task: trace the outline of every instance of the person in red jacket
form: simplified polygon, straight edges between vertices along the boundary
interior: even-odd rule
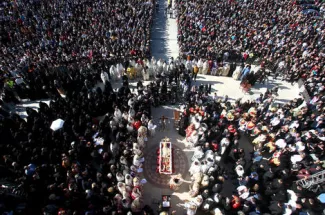
[[[231,200],[232,206],[233,209],[237,209],[241,206],[240,199],[240,198],[234,195],[232,197],[232,202]]]

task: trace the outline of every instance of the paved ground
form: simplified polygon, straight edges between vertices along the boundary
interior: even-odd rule
[[[167,0],[157,0],[160,6],[158,11],[156,11],[153,23],[151,35],[151,52],[153,56],[157,59],[161,58],[162,59],[166,60],[171,57],[177,58],[179,54],[179,50],[177,40],[177,28],[176,19],[171,18],[167,18],[165,14],[165,9],[167,6]]]

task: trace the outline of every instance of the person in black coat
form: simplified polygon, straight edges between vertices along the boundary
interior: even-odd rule
[[[269,207],[269,209],[272,215],[279,215],[283,214],[284,209],[283,207],[283,203],[278,201],[275,201],[271,202],[271,203]]]

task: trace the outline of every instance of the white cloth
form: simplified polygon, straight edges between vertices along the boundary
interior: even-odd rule
[[[272,122],[270,122],[272,126],[277,126],[280,122],[280,121],[278,117],[274,117],[271,121]]]
[[[16,78],[15,81],[16,84],[19,85],[23,83],[24,81],[24,79],[22,78]]]
[[[122,114],[122,118],[127,121],[129,116],[128,117],[128,113],[125,112]]]
[[[119,182],[117,183],[117,187],[120,193],[122,194],[126,191],[126,187],[125,183]]]

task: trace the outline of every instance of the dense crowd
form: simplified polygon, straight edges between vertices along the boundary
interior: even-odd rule
[[[274,91],[268,91],[255,101],[229,103],[228,97],[220,98],[215,93],[211,95],[211,85],[195,85],[195,71],[199,71],[195,61],[176,59],[170,59],[169,63],[153,58],[149,60],[127,61],[126,68],[120,64],[110,66],[109,73],[99,70],[91,63],[85,71],[72,68],[62,69],[50,69],[45,66],[41,70],[25,71],[22,84],[5,85],[6,93],[5,102],[19,102],[20,97],[37,99],[51,98],[50,104],[40,103],[39,112],[27,108],[27,121],[21,119],[18,115],[3,111],[1,122],[1,137],[7,144],[1,144],[2,159],[2,189],[13,197],[3,199],[3,211],[15,210],[33,213],[42,210],[44,214],[99,214],[154,213],[150,207],[144,207],[142,200],[142,174],[143,152],[149,135],[155,135],[155,126],[151,118],[151,106],[183,102],[179,133],[185,136],[189,147],[195,147],[190,173],[192,179],[189,193],[194,199],[184,205],[189,214],[194,214],[197,209],[218,214],[257,214],[261,213],[282,214],[294,214],[300,212],[319,214],[323,205],[316,197],[323,189],[322,187],[315,193],[293,182],[324,170],[324,111],[323,98],[316,94],[308,104],[300,98],[281,106],[274,103]],[[129,87],[129,78],[147,79],[146,68],[150,76],[156,79],[145,87],[139,79],[136,92],[132,92]],[[239,187],[232,197],[222,195],[224,180],[230,180]],[[238,145],[242,135],[249,135],[255,148],[249,152]],[[64,126],[57,130],[50,128],[55,119],[64,119]],[[180,175],[172,178],[172,189],[177,189],[183,180]],[[110,82],[119,82],[122,86],[114,90]],[[136,63],[141,70],[132,72]],[[103,88],[95,87],[99,82],[103,82]],[[223,68],[220,72],[229,71],[229,67]],[[245,71],[238,76],[245,76]],[[252,151],[251,156],[246,155]]]
[[[8,194],[2,199],[1,213],[12,210],[18,214],[17,203],[27,203],[21,208],[22,214],[40,214],[41,210],[46,214],[126,214],[131,211],[137,214],[143,207],[142,203],[141,168],[143,160],[143,152],[147,139],[147,127],[151,111],[151,104],[147,88],[138,90],[138,95],[131,94],[126,77],[122,85],[117,92],[113,91],[110,82],[106,81],[104,91],[99,88],[87,89],[94,86],[86,83],[86,77],[82,76],[75,79],[61,74],[61,89],[56,91],[42,90],[46,94],[52,94],[50,105],[42,102],[38,111],[28,108],[26,121],[13,113],[6,117],[1,117],[1,153],[3,157],[1,164],[4,172],[2,172],[3,185],[9,184],[1,190]],[[46,76],[35,72],[30,78],[38,77],[46,85],[50,84]],[[63,128],[52,128],[52,122],[58,119],[64,120]],[[65,98],[61,97],[60,91],[65,91]],[[72,75],[73,71],[68,72]]]
[[[324,2],[316,0],[276,1],[267,0],[259,1],[235,1],[233,0],[216,2],[207,0],[196,1],[186,0],[177,0],[176,5],[178,13],[177,19],[178,25],[178,40],[182,54],[189,55],[199,58],[217,60],[221,61],[226,53],[226,60],[238,60],[238,54],[240,60],[244,61],[256,57],[260,58],[262,65],[271,65],[272,69],[279,75],[289,80],[308,79],[312,79],[315,85],[314,88],[321,88],[316,84],[321,82],[324,77],[324,28],[323,16],[324,8]]]
[[[137,96],[132,94],[128,86],[128,76],[122,72],[130,67],[128,59],[135,59],[139,57],[150,56],[149,47],[150,30],[155,3],[148,1],[39,1],[1,1],[0,29],[1,51],[1,156],[1,202],[0,213],[11,212],[18,214],[116,214],[138,213],[143,210],[142,200],[141,167],[143,160],[143,149],[147,140],[147,129],[151,108],[150,94],[140,93],[148,89],[141,88]],[[38,112],[28,107],[26,121],[12,111],[12,104],[17,104],[23,100],[51,99],[50,104],[41,103]],[[112,76],[118,72],[123,84],[115,93],[110,82]],[[52,124],[61,119],[65,125],[57,130]],[[95,88],[98,81],[104,81],[104,88]]]
[[[143,205],[142,175],[144,158],[144,150],[148,140],[148,135],[154,135],[156,127],[151,116],[151,107],[165,104],[176,103],[178,98],[187,96],[191,86],[191,79],[179,59],[170,59],[170,63],[153,58],[149,61],[145,59],[131,60],[116,64],[108,61],[109,69],[105,71],[98,68],[95,62],[90,63],[84,68],[72,65],[65,67],[52,68],[45,64],[40,64],[32,71],[24,70],[17,76],[11,72],[4,73],[5,81],[1,98],[1,110],[0,133],[1,139],[1,187],[0,191],[1,213],[12,211],[18,214],[85,214],[153,214],[152,209]],[[40,102],[38,112],[30,108],[26,108],[27,117],[23,119],[10,108],[9,103],[19,104],[22,99],[49,99],[50,103]],[[129,79],[137,79],[136,91],[131,91],[129,84]],[[152,76],[156,79],[146,86],[142,83],[141,79],[146,80]],[[178,82],[182,82],[182,90],[176,90]],[[53,125],[59,120],[64,122],[62,126]]]
[[[184,102],[179,127],[179,134],[185,136],[189,147],[195,148],[190,169],[191,181],[189,194],[194,198],[185,204],[188,215],[195,214],[197,209],[216,214],[321,214],[324,206],[316,197],[325,190],[322,186],[315,192],[303,188],[297,181],[324,170],[324,103],[323,42],[324,24],[319,16],[324,10],[323,3],[311,0],[281,1],[191,1],[177,0],[171,11],[176,12],[179,25],[179,41],[182,53],[196,57],[171,59],[167,62],[161,59],[148,59],[150,28],[155,4],[148,1],[90,1],[73,0],[69,1],[4,1],[1,5],[1,104],[0,115],[1,163],[0,213],[31,214],[155,214],[151,208],[143,205],[142,175],[145,149],[149,136],[155,134],[155,126],[151,114],[151,106]],[[248,84],[265,81],[264,66],[270,62],[277,64],[276,75],[280,74],[292,82],[301,77],[312,99],[305,103],[301,97],[281,106],[274,102],[274,91],[268,91],[256,100],[230,103],[228,97],[220,98],[215,94],[211,94],[211,85],[195,86],[197,74],[232,76],[240,81],[244,90]],[[49,104],[41,102],[38,112],[28,107],[26,121],[11,111],[10,103],[17,104],[23,99],[51,99]],[[220,60],[226,62],[231,59],[233,50],[239,53],[242,62],[256,55],[262,58],[261,71],[252,73],[250,64],[239,67],[230,63],[220,64]],[[243,135],[249,136],[254,146],[251,154],[240,147],[239,141]],[[232,197],[223,195],[225,180],[229,180],[238,187]],[[146,86],[139,80],[134,93],[129,86],[129,79],[155,80]],[[171,178],[172,189],[178,189],[183,180],[181,174]],[[65,123],[56,129],[52,123],[59,119]]]
[[[191,90],[187,104],[181,107],[182,116],[180,122],[179,134],[185,136],[189,147],[195,149],[190,169],[191,181],[189,194],[194,198],[184,205],[188,214],[195,214],[198,209],[207,213],[218,214],[272,214],[276,215],[287,214],[323,214],[324,204],[317,196],[325,191],[323,184],[314,185],[307,189],[303,188],[303,183],[297,183],[301,179],[306,179],[310,176],[325,170],[324,137],[325,139],[324,108],[323,101],[313,98],[313,102],[307,103],[301,98],[294,99],[285,104],[281,105],[275,103],[273,92],[267,91],[254,101],[242,101],[238,100],[233,103],[229,101],[228,97],[220,98],[215,94],[211,97],[206,97],[206,89],[202,87]],[[245,138],[240,137],[244,135],[248,136],[250,141],[241,143]],[[234,185],[236,189],[231,195],[228,195]],[[251,140],[254,148],[246,147]],[[183,179],[177,176],[179,186]]]
[[[99,63],[107,61],[113,56],[123,57],[138,56],[150,56],[149,44],[150,30],[152,20],[154,7],[153,3],[144,0],[138,1],[89,1],[85,0],[53,1],[49,2],[39,1],[3,1],[1,5],[1,51],[2,55],[1,64],[2,70],[18,71],[27,66],[31,70],[40,63],[44,63],[50,66],[65,65],[72,63],[77,63],[82,67],[85,61],[91,60]]]

